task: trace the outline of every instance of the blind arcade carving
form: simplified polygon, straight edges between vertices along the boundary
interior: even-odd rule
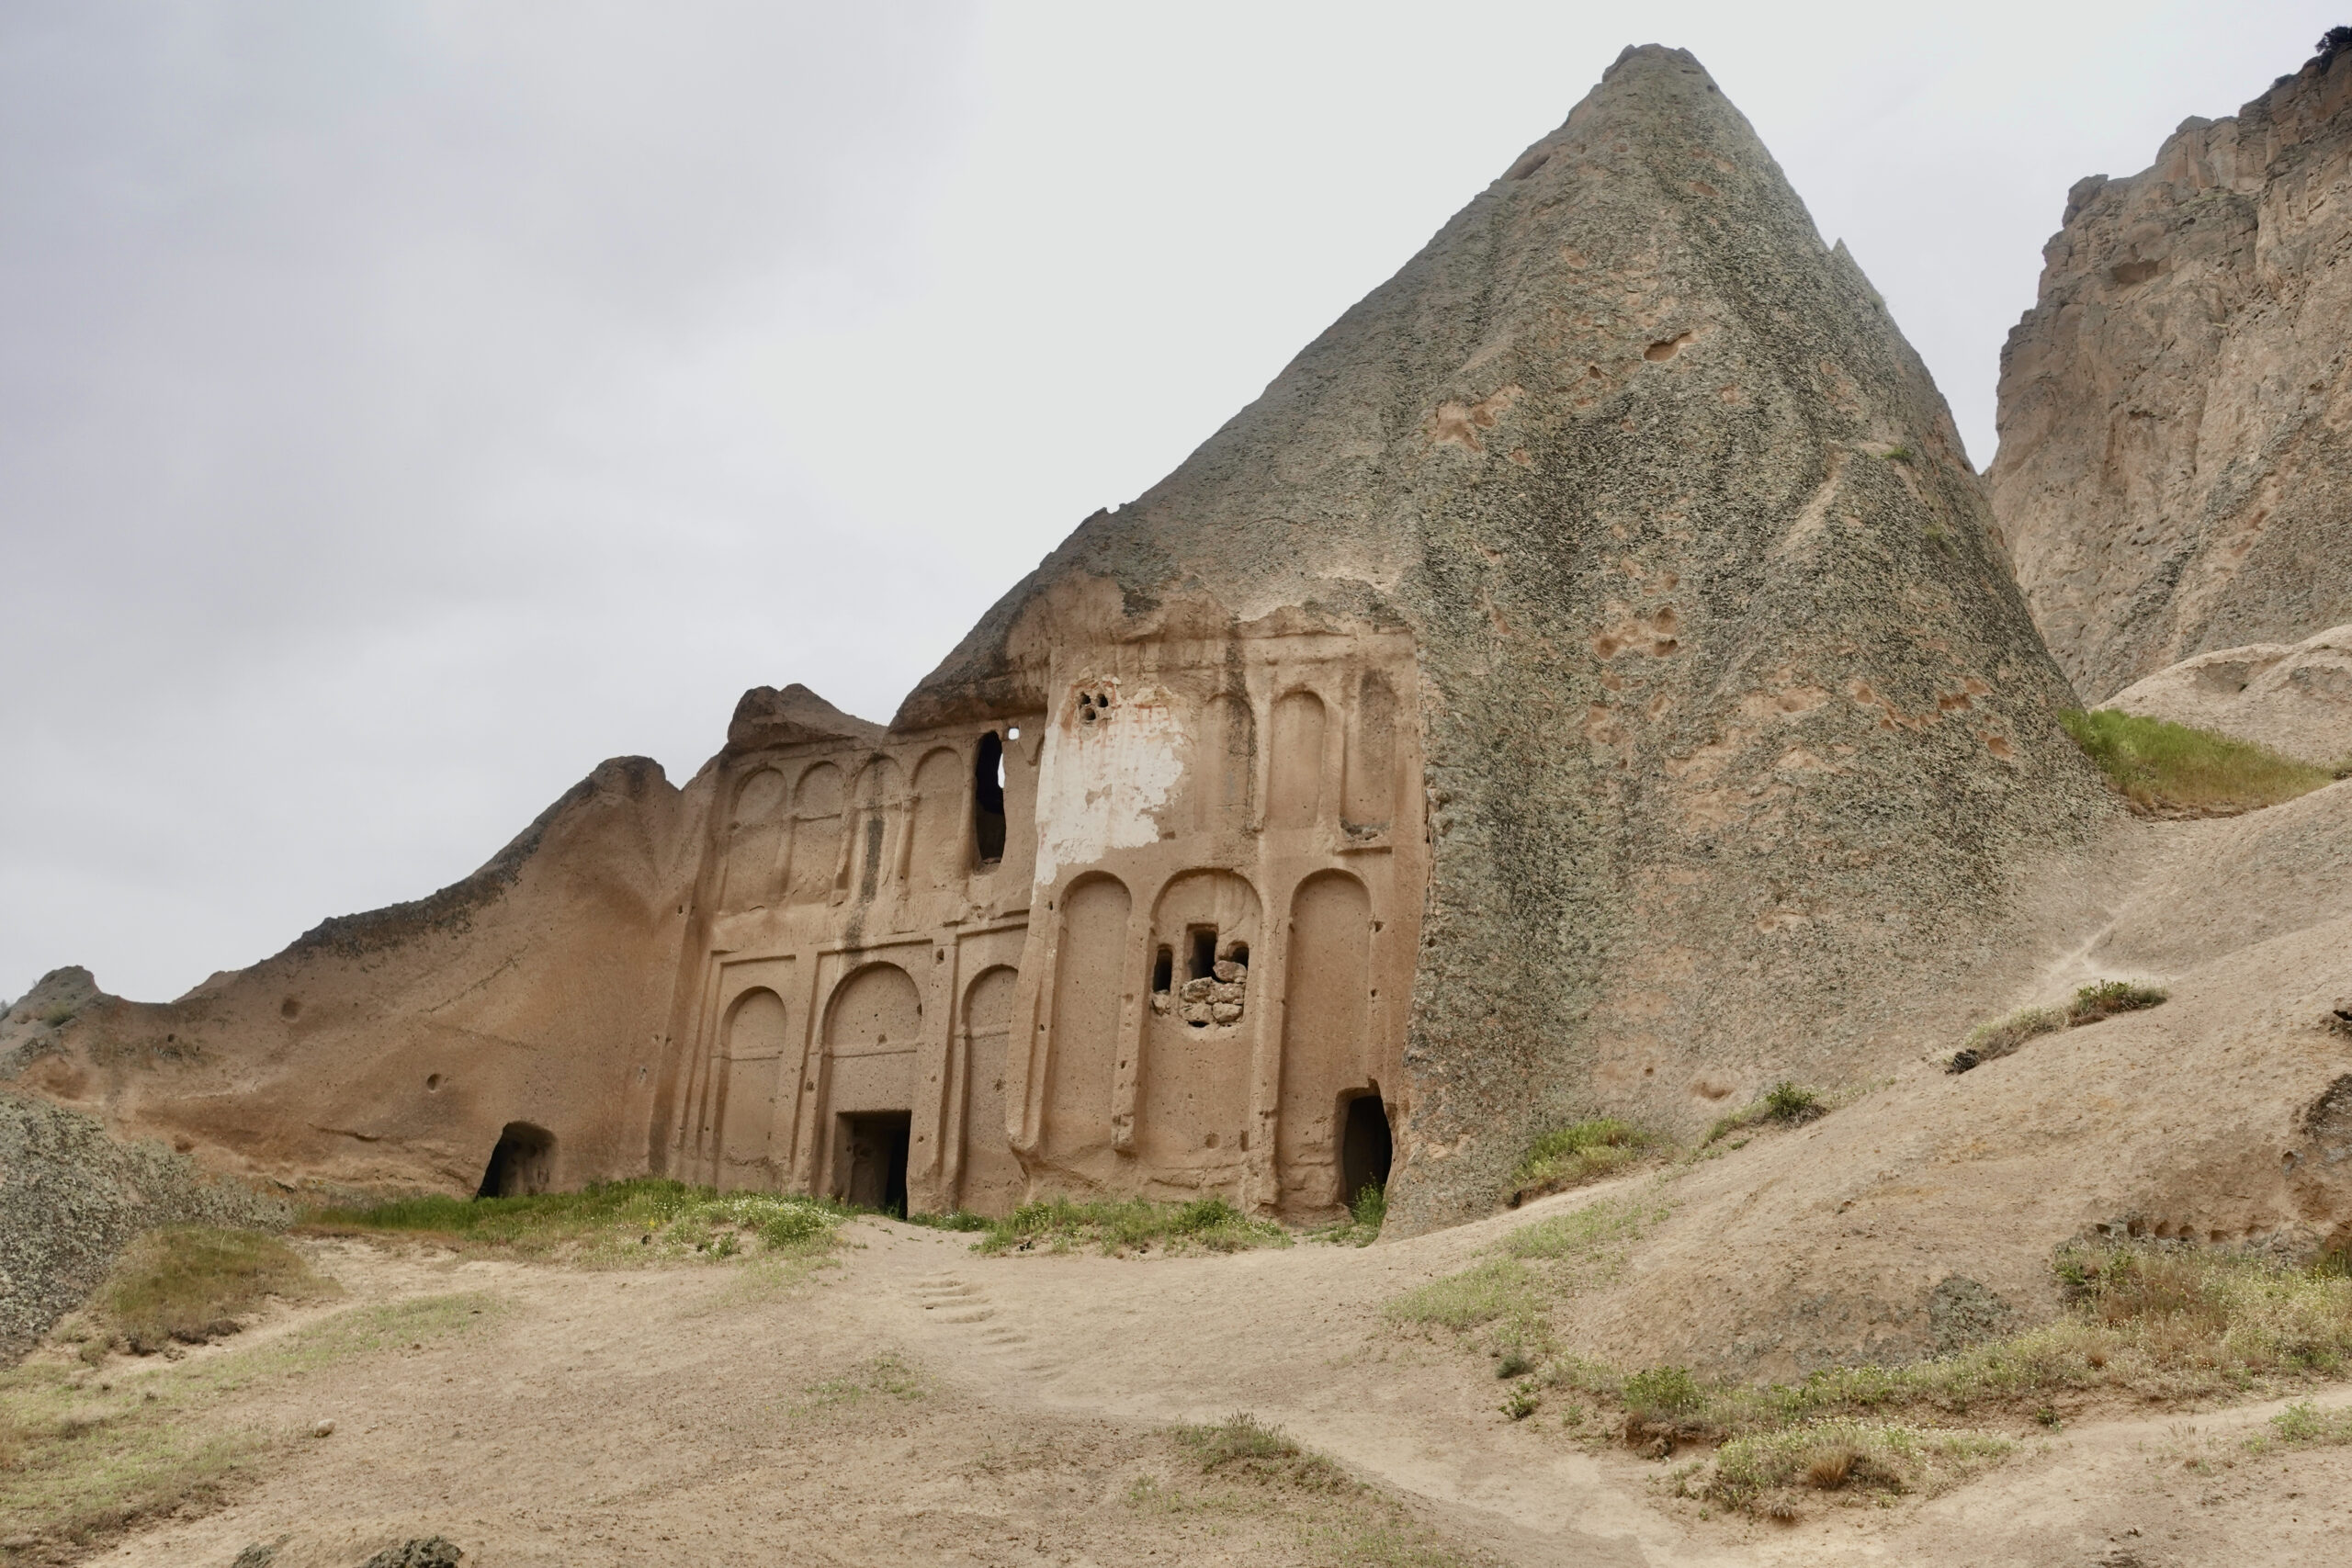
[[[1218,1192],[1257,1212],[1311,1216],[1345,1201],[1340,1148],[1351,1102],[1370,1096],[1390,1117],[1401,1113],[1403,1008],[1411,981],[1429,844],[1396,806],[1421,798],[1409,637],[1367,631],[1057,649],[1053,709],[865,737],[794,738],[721,754],[729,809],[710,831],[665,1082],[668,1168],[688,1179],[869,1197],[900,1178],[910,1208],[1002,1213],[1034,1194],[1089,1191],[1177,1198]]]

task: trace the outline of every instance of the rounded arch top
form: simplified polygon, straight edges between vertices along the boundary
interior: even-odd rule
[[[873,961],[852,971],[834,987],[827,1003],[823,1040],[829,1051],[855,1046],[912,1048],[920,1036],[922,1006],[919,989],[905,969],[888,961]]]
[[[867,761],[858,773],[854,792],[856,803],[862,807],[876,807],[899,799],[905,792],[905,773],[899,762],[886,755],[876,755]]]
[[[800,773],[795,791],[795,806],[802,815],[832,815],[842,808],[843,791],[842,769],[832,761],[817,761]]]
[[[787,796],[785,776],[773,767],[763,767],[742,777],[735,790],[731,821],[740,827],[773,820],[782,814]]]

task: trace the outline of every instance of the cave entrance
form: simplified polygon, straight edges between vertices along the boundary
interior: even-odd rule
[[[1384,1100],[1376,1090],[1353,1097],[1344,1103],[1340,1146],[1341,1203],[1351,1206],[1365,1186],[1379,1185],[1385,1188],[1390,1174],[1393,1154],[1392,1136]]]
[[[520,1121],[504,1125],[492,1154],[476,1195],[477,1199],[539,1194],[548,1190],[555,1136],[544,1128]]]
[[[842,1115],[845,1186],[842,1195],[847,1203],[904,1217],[907,1212],[907,1178],[910,1134],[910,1112],[899,1111]]]

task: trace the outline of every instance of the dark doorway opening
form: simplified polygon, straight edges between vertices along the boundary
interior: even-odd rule
[[[1390,1174],[1393,1152],[1392,1135],[1383,1100],[1377,1091],[1354,1097],[1346,1103],[1340,1148],[1341,1202],[1351,1206],[1363,1188],[1376,1184],[1385,1188]]]
[[[973,817],[976,852],[979,863],[986,864],[1001,861],[1006,837],[1003,750],[998,733],[991,731],[981,736],[975,761]]]
[[[1215,927],[1194,927],[1188,930],[1190,948],[1188,978],[1213,978],[1217,933]]]
[[[851,1204],[902,1216],[907,1213],[907,1178],[910,1134],[910,1113],[902,1111],[843,1115],[845,1171],[842,1198]]]
[[[548,1190],[555,1139],[552,1134],[532,1123],[517,1122],[505,1124],[492,1151],[476,1196],[485,1198],[533,1195]]]

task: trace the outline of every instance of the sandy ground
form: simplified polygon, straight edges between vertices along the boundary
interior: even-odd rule
[[[313,1243],[319,1262],[365,1303],[422,1294],[478,1292],[496,1303],[470,1332],[362,1357],[267,1387],[221,1417],[293,1435],[331,1418],[333,1436],[288,1438],[260,1480],[219,1512],[153,1526],[99,1555],[103,1563],[229,1566],[248,1543],[277,1543],[277,1568],[348,1568],[385,1543],[440,1533],[467,1549],[469,1568],[530,1564],[1315,1562],[2084,1564],[2338,1563],[2352,1535],[2352,1449],[2247,1454],[2242,1440],[2278,1406],[2084,1423],[2029,1443],[2010,1463],[1953,1494],[1889,1507],[1824,1503],[1785,1526],[1724,1517],[1667,1495],[1668,1466],[1576,1439],[1551,1411],[1511,1423],[1476,1359],[1385,1325],[1379,1306],[1403,1288],[1458,1267],[1504,1229],[1586,1199],[1571,1194],[1482,1224],[1361,1250],[1312,1246],[1222,1258],[1115,1259],[1090,1256],[977,1258],[965,1238],[879,1221],[854,1222],[839,1265],[780,1288],[741,1265],[601,1272],[447,1257],[360,1242]],[[1370,1489],[1335,1501],[1205,1481],[1165,1436],[1168,1423],[1215,1418],[1246,1409],[1335,1459]],[[239,1354],[268,1329],[209,1354]]]

